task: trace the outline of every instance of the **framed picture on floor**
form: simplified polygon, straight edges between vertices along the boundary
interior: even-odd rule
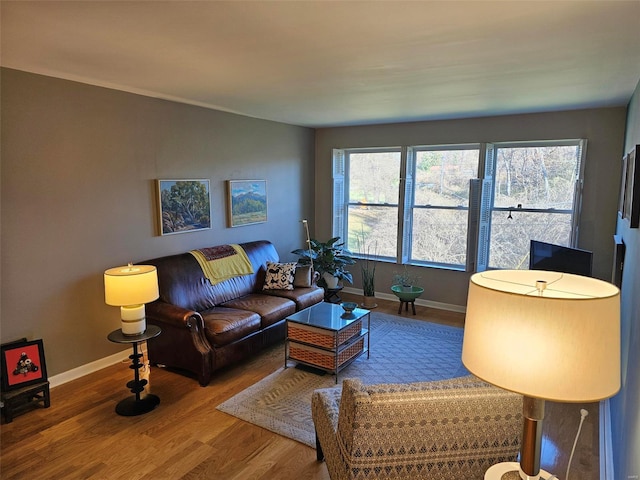
[[[229,227],[234,227],[266,222],[267,220],[267,199],[266,180],[227,180],[227,218]]]
[[[193,232],[211,228],[211,217],[210,184],[208,179],[166,180],[157,180],[159,224],[160,235],[168,235],[180,233]]]
[[[45,360],[43,343],[41,339],[29,341],[22,340],[1,345],[1,363],[2,389],[4,392],[42,382],[47,380],[46,365]]]

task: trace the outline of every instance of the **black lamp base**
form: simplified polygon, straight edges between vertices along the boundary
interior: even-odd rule
[[[118,403],[115,410],[117,414],[124,416],[135,416],[147,413],[154,409],[159,405],[160,401],[159,397],[153,394],[149,394],[138,400],[135,396],[126,398]]]

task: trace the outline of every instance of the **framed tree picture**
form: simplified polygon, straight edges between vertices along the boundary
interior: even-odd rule
[[[266,180],[227,180],[227,187],[228,198],[227,207],[227,217],[229,227],[234,227],[266,222],[267,220],[267,199]]]
[[[191,179],[187,180],[157,180],[158,204],[160,235],[166,235],[198,231],[211,228],[210,182],[206,179]]]
[[[22,340],[1,345],[1,362],[2,390],[6,392],[15,389],[27,386],[47,380],[46,365],[45,360],[43,343],[41,339],[29,341],[22,339]]]

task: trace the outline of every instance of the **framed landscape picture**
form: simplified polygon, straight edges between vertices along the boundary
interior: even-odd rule
[[[267,201],[266,180],[227,180],[227,187],[228,198],[227,211],[228,227],[234,227],[266,222],[267,220]]]
[[[192,232],[211,228],[211,217],[210,184],[208,179],[189,179],[187,180],[157,180],[158,204],[160,235],[167,235],[179,233]]]
[[[1,359],[2,391],[8,391],[41,382],[46,381],[47,377],[43,343],[41,339],[30,341],[23,339],[21,340],[1,345]]]

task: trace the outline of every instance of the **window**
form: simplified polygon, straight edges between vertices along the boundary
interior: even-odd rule
[[[398,226],[398,206],[401,165],[401,149],[386,149],[384,150],[353,150],[345,152],[346,163],[347,225],[348,235],[338,234],[347,239],[347,247],[355,254],[366,255],[374,255],[392,260],[396,258],[398,246],[397,238]]]
[[[483,204],[490,212],[484,212],[485,218],[490,219],[488,241],[481,242],[479,246],[480,257],[485,257],[484,261],[479,261],[480,267],[520,269],[528,268],[530,239],[566,246],[574,246],[577,242],[577,221],[581,196],[581,174],[583,142],[578,141],[530,144],[495,144],[488,151],[484,177],[490,181],[484,183]]]
[[[577,240],[577,225],[581,196],[582,159],[585,140],[551,142],[432,146],[414,146],[390,148],[334,150],[333,168],[334,192],[334,235],[344,238],[347,247],[357,256],[372,255],[381,260],[439,267],[480,271],[489,268],[528,268],[529,239],[575,247]]]
[[[410,245],[405,245],[410,263],[463,267],[466,266],[468,234],[468,223],[470,179],[477,178],[480,152],[478,147],[417,147],[409,151],[415,156],[414,189],[411,202],[407,205],[412,210],[411,239]]]

